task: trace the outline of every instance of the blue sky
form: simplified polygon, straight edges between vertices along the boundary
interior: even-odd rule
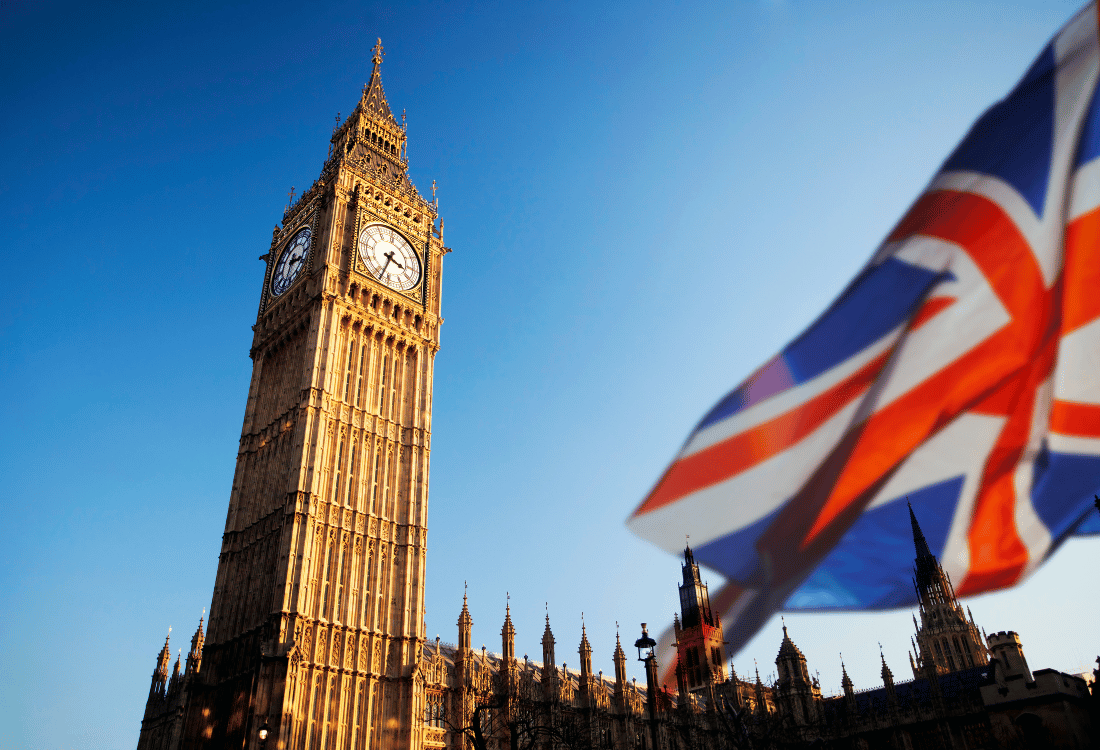
[[[475,643],[497,650],[506,592],[511,592],[518,652],[536,654],[546,602],[564,663],[574,663],[582,611],[598,667],[610,672],[616,620],[632,640],[641,621],[666,624],[676,605],[677,560],[628,534],[623,524],[698,418],[722,395],[806,326],[848,282],[980,112],[1010,88],[1045,42],[1078,8],[1077,2],[845,2],[324,4],[58,4],[0,2],[0,63],[4,72],[0,196],[7,292],[0,301],[1,475],[7,492],[0,545],[0,747],[111,748],[134,746],[154,658],[169,625],[183,647],[211,596],[250,371],[248,353],[270,235],[292,185],[301,190],[319,173],[336,112],[349,113],[367,76],[375,37],[385,44],[384,84],[392,107],[407,110],[411,177],[425,195],[435,178],[446,229],[442,344],[436,368],[427,595],[427,634],[453,641],[464,581],[469,581]],[[1032,667],[1076,670],[1091,663],[1097,646],[1095,562],[1100,539],[1069,543],[1028,585],[969,602],[980,625],[1020,632]],[[839,689],[839,651],[858,689],[878,685],[878,640],[898,678],[906,673],[910,615],[788,615],[786,623],[827,690]],[[779,641],[777,619],[736,658],[740,670],[771,671]]]

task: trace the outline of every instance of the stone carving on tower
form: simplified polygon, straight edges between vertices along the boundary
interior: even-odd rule
[[[333,131],[328,156],[316,181],[288,206],[271,238],[252,347],[253,370],[205,640],[195,643],[187,665],[195,664],[179,742],[147,743],[155,727],[142,727],[142,747],[257,747],[259,729],[266,725],[269,748],[420,748],[423,710],[424,590],[433,367],[439,344],[441,259],[446,252],[436,202],[424,200],[409,180],[405,123],[395,118],[381,84],[382,45],[374,47],[373,71],[352,114]]]

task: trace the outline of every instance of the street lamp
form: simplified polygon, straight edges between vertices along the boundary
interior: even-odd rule
[[[260,741],[260,747],[263,748],[265,747],[267,739],[269,732],[269,728],[266,719],[264,723],[260,728],[258,732],[258,737]]]
[[[651,750],[658,750],[658,736],[656,712],[657,704],[656,696],[657,678],[657,664],[654,650],[657,644],[648,634],[646,623],[642,623],[642,636],[635,642],[635,646],[638,650],[638,660],[645,663],[647,683],[647,706],[650,718]]]

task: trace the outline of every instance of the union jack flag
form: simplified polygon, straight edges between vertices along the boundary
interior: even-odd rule
[[[931,547],[964,596],[1011,586],[1030,574],[1070,535],[1100,532],[1092,497],[1100,488],[1100,96],[1095,95],[1100,71],[1097,10],[1094,2],[1072,19],[1044,49],[1013,91],[981,117],[853,282],[814,324],[721,400],[698,424],[675,459],[627,523],[634,532],[673,553],[689,533],[696,559],[727,576],[728,582],[712,599],[723,618],[731,652],[736,652],[778,610],[885,609],[911,604],[913,549],[906,500],[912,501]]]

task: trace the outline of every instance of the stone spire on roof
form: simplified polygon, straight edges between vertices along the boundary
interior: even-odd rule
[[[469,651],[471,647],[471,633],[473,621],[468,608],[468,602],[465,581],[464,588],[463,606],[457,622],[459,633],[459,639],[458,646],[460,651]]]
[[[200,670],[203,646],[205,638],[203,630],[203,624],[205,613],[205,609],[203,609],[203,613],[191,641],[191,647],[187,661],[187,670],[188,674],[196,673]]]
[[[915,547],[918,558],[924,556],[932,556],[924,535],[917,520],[911,504],[907,502],[911,523]]]
[[[580,667],[581,677],[586,678],[590,677],[592,672],[591,659],[592,649],[587,638],[582,612],[582,637],[579,645]]]
[[[626,673],[626,657],[621,645],[618,623],[616,621],[616,647],[613,655],[613,659],[615,667],[616,688],[620,693],[625,687],[627,678]]]
[[[548,606],[547,604],[546,622],[542,640],[544,669],[553,669],[555,666],[555,640],[550,627],[548,612]]]
[[[170,639],[171,627],[170,627],[164,644],[158,657],[158,663],[155,672],[167,680],[170,660],[170,651],[169,647]]]
[[[854,686],[846,671],[845,664],[841,655],[842,675],[842,687],[846,696],[851,696],[854,692]]]
[[[505,664],[510,664],[514,659],[514,644],[515,630],[510,617],[510,594],[506,593],[506,616],[503,624],[501,633],[502,639],[502,658]]]

